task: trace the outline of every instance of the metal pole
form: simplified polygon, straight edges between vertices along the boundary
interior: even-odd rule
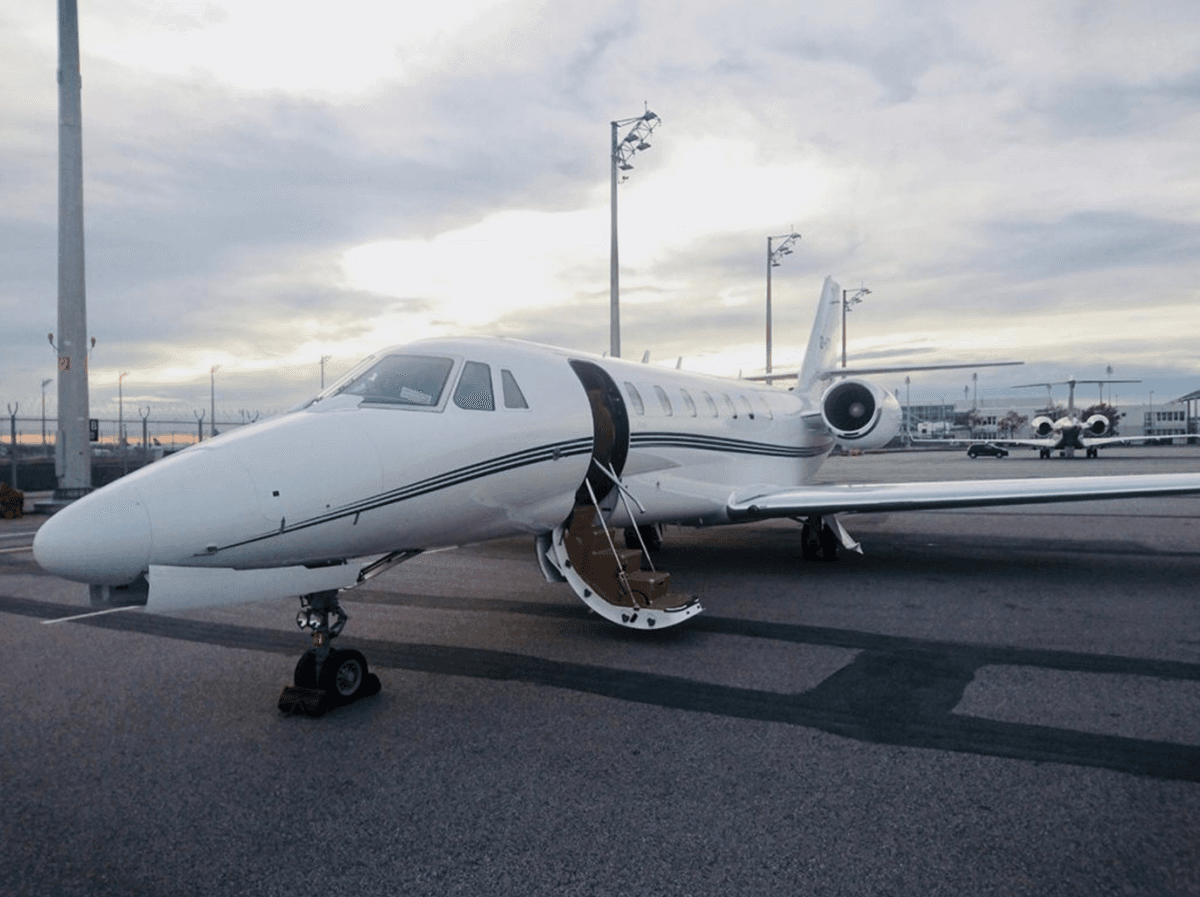
[[[215,425],[215,372],[218,366],[214,365],[210,371],[210,437],[215,437],[217,433]]]
[[[841,327],[842,349],[842,367],[845,368],[846,364],[847,351],[846,346],[846,318],[847,306],[846,299],[848,290],[842,289],[842,314]]]
[[[139,406],[139,414],[142,420],[142,462],[144,466],[148,461],[148,418],[151,410],[148,405],[144,412]]]
[[[42,393],[42,440],[43,450],[45,450],[47,443],[46,418],[45,395],[45,387],[54,381],[51,377],[43,380],[41,385]]]
[[[19,408],[19,402],[16,405],[9,403],[8,408],[10,415],[11,437],[11,486],[14,491],[18,490],[18,454],[16,424],[16,415]]]
[[[769,374],[772,370],[772,274],[773,260],[772,245],[773,237],[767,236],[767,269],[766,292],[766,363],[765,372]]]
[[[118,423],[117,446],[122,458],[122,467],[123,475],[128,474],[128,462],[125,443],[125,434],[123,422],[123,392],[122,385],[124,376],[129,372],[120,372],[118,381],[119,389],[119,418]]]
[[[58,0],[59,46],[59,236],[58,259],[58,427],[56,450],[56,471],[58,475],[58,499],[72,499],[92,489],[91,450],[88,427],[89,416],[83,213],[81,78],[79,59],[78,13],[76,0]]]
[[[610,356],[616,358],[620,357],[619,285],[618,234],[618,190],[618,122],[614,121],[611,124],[611,141],[610,164],[611,171],[610,188],[610,211],[611,215],[610,232]]]

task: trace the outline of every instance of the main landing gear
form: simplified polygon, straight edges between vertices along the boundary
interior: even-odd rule
[[[377,676],[369,671],[366,659],[361,652],[351,649],[334,649],[330,643],[343,630],[348,618],[338,602],[338,590],[329,590],[300,597],[301,607],[296,619],[299,628],[312,630],[312,647],[301,656],[295,668],[294,685],[283,688],[278,703],[279,709],[289,714],[300,713],[316,717],[334,708],[379,693],[381,685]]]
[[[815,561],[820,560],[830,562],[837,560],[840,541],[837,535],[829,524],[824,522],[818,514],[806,519],[803,523],[801,534],[802,556],[805,561]]]

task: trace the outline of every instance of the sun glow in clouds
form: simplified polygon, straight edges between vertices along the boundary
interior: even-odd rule
[[[479,223],[425,240],[384,240],[358,246],[345,253],[340,263],[347,286],[392,297],[430,302],[436,310],[431,317],[444,317],[465,328],[480,328],[518,309],[550,307],[578,295],[608,291],[610,216],[607,185],[596,189],[588,208],[567,212],[501,211]],[[677,152],[666,170],[647,170],[620,187],[619,228],[623,303],[679,301],[720,303],[728,300],[720,291],[704,296],[687,295],[653,271],[657,261],[714,236],[761,227],[762,220],[788,221],[786,212],[816,206],[833,179],[802,165],[753,167],[744,164],[754,148],[735,141],[702,140]]]

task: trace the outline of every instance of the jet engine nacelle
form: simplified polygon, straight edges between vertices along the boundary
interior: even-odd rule
[[[1047,416],[1042,415],[1034,418],[1031,424],[1034,434],[1040,438],[1046,438],[1052,434],[1054,427],[1054,423],[1052,419]]]
[[[868,449],[881,448],[896,436],[902,425],[902,409],[892,393],[868,381],[855,379],[843,379],[829,387],[822,396],[820,408],[825,425],[838,442],[848,448]]]
[[[1109,432],[1110,426],[1110,421],[1105,415],[1097,413],[1090,416],[1085,423],[1086,430],[1088,435],[1096,437],[1100,437]]]

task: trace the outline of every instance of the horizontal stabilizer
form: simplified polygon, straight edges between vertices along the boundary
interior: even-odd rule
[[[909,364],[878,366],[832,367],[819,371],[815,377],[819,380],[829,380],[842,377],[851,377],[884,374],[903,373],[919,371],[944,370],[1022,365],[1023,361],[998,361],[992,362],[953,363],[939,364]],[[786,372],[747,376],[742,379],[757,381],[770,381],[787,379],[797,377],[797,372]]]

